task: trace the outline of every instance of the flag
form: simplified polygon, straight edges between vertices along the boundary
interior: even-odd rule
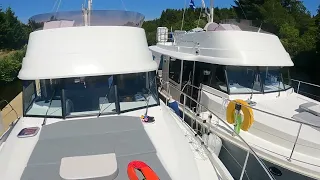
[[[194,0],[190,0],[189,6],[191,9],[195,9],[196,8],[194,2]]]
[[[206,1],[202,0],[202,8],[206,8],[205,2]]]

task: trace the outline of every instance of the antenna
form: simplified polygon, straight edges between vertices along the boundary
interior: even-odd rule
[[[122,5],[125,10],[126,12],[127,10],[127,9],[123,0],[121,0]]]
[[[185,0],[185,2],[183,14],[181,27],[181,31],[182,31],[184,23],[185,15],[186,9],[186,5],[187,1],[186,3],[187,0]]]
[[[243,14],[246,19],[247,19],[247,17],[245,13],[239,0],[236,1],[239,3],[240,9],[241,9]]]
[[[88,0],[88,24],[90,27],[91,23],[91,16],[92,4],[92,0]]]

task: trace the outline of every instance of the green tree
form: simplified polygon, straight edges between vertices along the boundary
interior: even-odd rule
[[[15,49],[19,49],[23,47],[27,42],[29,33],[30,33],[30,28],[26,25],[20,22],[15,15],[11,8],[9,6],[4,12],[0,11],[0,49],[9,49],[7,50]]]
[[[262,19],[261,14],[259,10],[259,7],[266,1],[264,0],[236,0],[234,1],[235,5],[233,7],[239,19],[246,19],[251,20]]]

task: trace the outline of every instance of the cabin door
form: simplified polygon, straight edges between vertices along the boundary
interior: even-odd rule
[[[209,81],[211,74],[211,67],[209,64],[200,62],[195,62],[195,66],[194,77],[195,77],[193,82],[193,86],[198,87],[196,88],[192,88],[192,96],[195,100],[199,101],[199,93],[200,84],[207,84],[208,80]],[[192,107],[197,107],[197,104],[193,102],[191,104]]]
[[[181,93],[179,91],[181,90],[182,78],[182,73],[183,61],[179,59],[171,58],[170,56],[169,61],[169,72],[168,74],[170,86],[169,88],[170,94],[174,100],[179,100],[180,98]]]

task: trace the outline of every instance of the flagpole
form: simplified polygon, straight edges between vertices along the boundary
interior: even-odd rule
[[[181,27],[181,31],[182,31],[184,24],[184,20],[185,16],[186,6],[187,0],[185,0],[185,2],[183,14]]]

